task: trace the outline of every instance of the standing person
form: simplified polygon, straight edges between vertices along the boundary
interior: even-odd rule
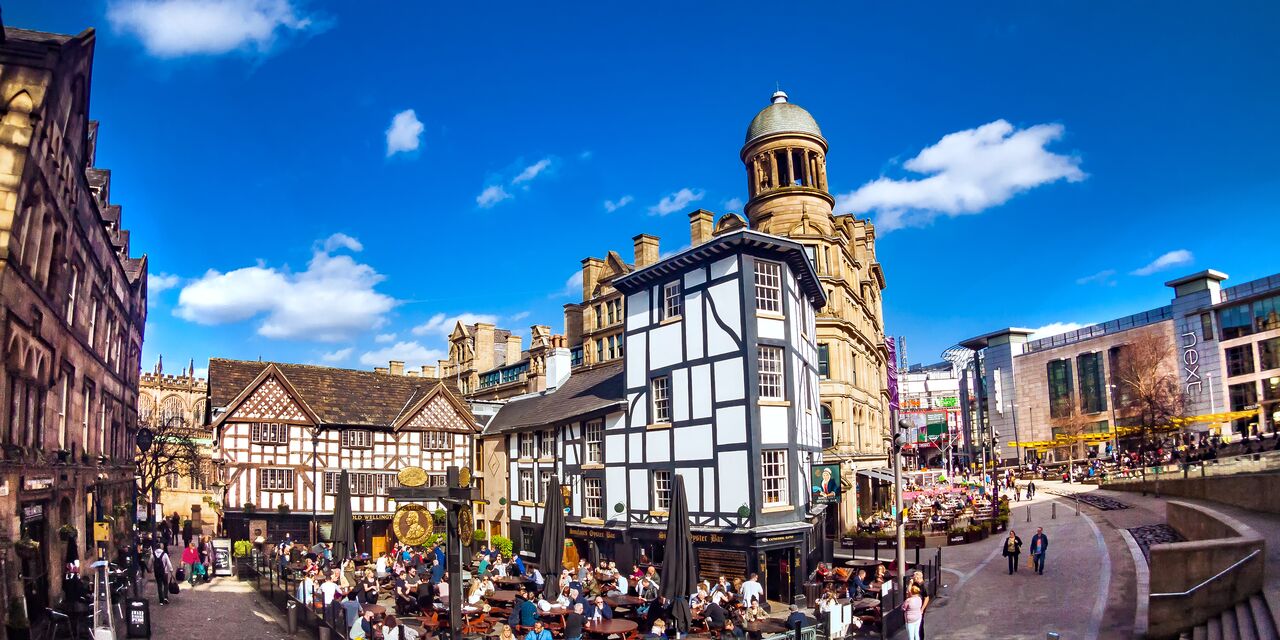
[[[176,510],[169,519],[170,526],[169,527],[170,537],[166,540],[166,544],[178,544],[179,537],[181,529],[181,518]]]
[[[185,520],[182,525],[181,533],[184,546],[189,545],[195,535],[192,523],[190,520]]]
[[[169,586],[173,579],[173,567],[169,555],[162,544],[156,544],[153,550],[153,570],[159,604],[163,606],[167,604],[169,593]]]
[[[908,635],[908,640],[920,640],[920,628],[923,612],[923,604],[918,587],[913,584],[908,587],[907,594],[908,596],[901,606],[904,613],[904,620]]]
[[[1010,530],[1008,536],[1003,544],[1002,553],[1008,560],[1008,573],[1010,575],[1018,570],[1018,559],[1020,555],[1020,550],[1023,543],[1013,530]]]
[[[1028,482],[1027,488],[1028,498],[1029,499],[1033,498],[1035,494],[1035,489],[1036,491],[1034,480]]]
[[[1036,534],[1032,536],[1030,551],[1032,555],[1034,569],[1038,575],[1043,575],[1044,569],[1045,555],[1047,550],[1048,542],[1047,536],[1043,532],[1043,528],[1037,528]]]
[[[741,598],[743,606],[749,606],[753,600],[760,603],[763,607],[763,589],[759,583],[757,573],[751,573],[748,580],[742,584],[740,591]]]
[[[917,570],[913,572],[910,584],[916,588],[921,599],[921,606],[920,608],[921,618],[917,633],[917,638],[923,640],[924,636],[923,623],[923,615],[926,612],[931,600],[930,594],[922,571]]]
[[[563,631],[565,640],[582,640],[585,619],[583,605],[580,601],[573,605],[573,609],[564,618],[564,627]]]
[[[194,542],[189,542],[183,550],[181,560],[183,567],[184,575],[190,586],[194,586],[195,582],[195,576],[194,565],[200,562],[199,553]]]

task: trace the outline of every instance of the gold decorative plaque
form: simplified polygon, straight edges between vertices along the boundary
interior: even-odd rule
[[[471,545],[474,535],[474,521],[471,507],[466,507],[459,510],[457,528],[457,534],[459,539],[463,545]]]
[[[416,487],[423,486],[427,480],[426,472],[422,468],[414,466],[409,466],[400,470],[398,474],[398,481],[401,486],[410,487]]]
[[[458,480],[459,488],[466,488],[470,486],[472,478],[472,474],[469,467],[463,467],[459,469],[458,476]]]
[[[405,544],[412,546],[417,546],[426,543],[433,533],[433,515],[425,506],[418,504],[408,504],[399,507],[392,518],[392,530],[396,537]]]

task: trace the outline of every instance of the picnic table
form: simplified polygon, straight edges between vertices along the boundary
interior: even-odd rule
[[[788,631],[784,621],[770,618],[757,621],[744,623],[742,626],[743,630],[749,633],[784,633]]]
[[[494,582],[499,588],[506,589],[517,589],[531,580],[523,576],[506,576],[502,577],[494,578]]]
[[[854,611],[872,609],[880,606],[881,604],[880,600],[875,598],[862,598],[851,601]]]
[[[638,624],[630,620],[616,618],[614,619],[606,619],[589,623],[584,626],[584,632],[594,635],[607,636],[616,634],[623,635],[636,631],[638,628]]]
[[[361,607],[362,612],[367,611],[373,612],[377,617],[381,617],[386,613],[386,608],[384,605],[374,604],[362,604]]]
[[[489,593],[485,598],[492,604],[512,605],[516,596],[516,592],[511,590],[502,590]]]
[[[618,595],[616,596],[606,596],[604,599],[605,603],[612,608],[623,607],[635,607],[644,604],[645,600],[641,597],[628,595]]]

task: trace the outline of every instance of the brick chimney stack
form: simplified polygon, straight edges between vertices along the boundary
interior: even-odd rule
[[[712,213],[704,209],[699,209],[689,214],[691,234],[691,246],[697,246],[709,240],[713,237],[714,224]]]
[[[634,263],[636,268],[640,269],[656,263],[659,258],[659,238],[648,234],[639,234],[633,238],[634,244]]]

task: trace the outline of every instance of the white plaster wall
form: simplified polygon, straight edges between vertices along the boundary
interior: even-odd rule
[[[789,433],[787,416],[789,408],[781,406],[760,406],[760,431],[762,444],[786,444],[789,440]]]
[[[696,419],[707,418],[711,416],[712,410],[711,366],[704,364],[692,367],[691,372],[692,406],[691,418]]]
[[[746,473],[719,473],[719,484],[721,500],[721,508],[727,512],[735,512],[740,505],[745,504],[750,505],[749,496],[749,480]],[[720,452],[720,469],[741,469],[745,471],[748,467],[747,452],[743,451]]]
[[[682,322],[684,326],[686,351],[689,359],[695,359],[703,357],[704,353],[703,340],[703,295],[701,291],[696,291],[685,296],[684,318]]]
[[[715,372],[715,395],[716,401],[739,400],[745,398],[743,384],[744,370],[741,358],[733,358],[725,360],[714,362]]]
[[[674,456],[677,461],[700,460],[708,460],[713,458],[712,443],[712,426],[708,424],[676,428],[674,433],[677,445],[674,452]]]
[[[672,394],[672,416],[674,422],[686,421],[689,417],[691,400],[689,390],[689,374],[688,369],[676,369],[671,372]]]
[[[715,409],[715,424],[718,442],[722,444],[737,444],[747,442],[747,437],[745,407],[741,406],[732,406]]]

